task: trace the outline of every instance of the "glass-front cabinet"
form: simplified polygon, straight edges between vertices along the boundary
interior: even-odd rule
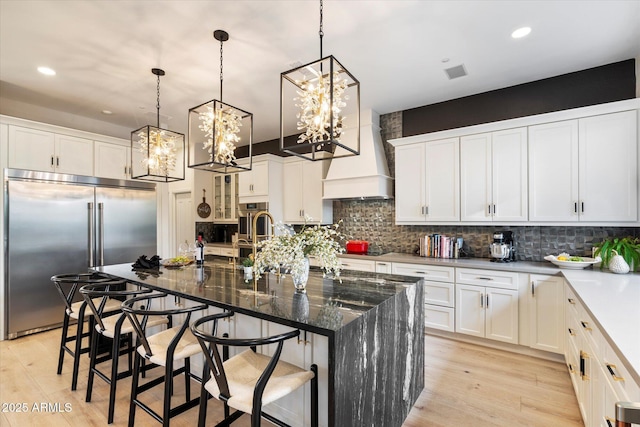
[[[214,195],[213,220],[216,222],[237,222],[238,193],[238,183],[237,174],[228,174],[222,175],[216,174],[213,178],[213,191]]]

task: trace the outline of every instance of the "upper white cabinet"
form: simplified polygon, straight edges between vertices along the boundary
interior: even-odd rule
[[[506,222],[519,221],[527,221],[527,128],[517,128],[501,131],[460,137],[460,175],[461,221],[487,222],[494,221]]]
[[[637,209],[638,198],[637,167],[637,112],[633,110],[529,127],[530,207],[530,221],[633,222],[638,220]]]
[[[11,125],[9,126],[8,167],[13,168],[83,175],[93,176],[93,141],[86,139]]]
[[[326,161],[318,161],[312,162],[302,159],[292,157],[285,160],[283,168],[283,184],[284,222],[291,224],[302,224],[306,222],[304,218],[311,218],[310,223],[326,224],[333,222],[333,205],[332,200],[323,200],[323,181],[330,163]]]
[[[252,171],[241,172],[239,180],[239,198],[250,197],[267,197],[269,193],[269,163],[266,161],[253,161],[252,167]]]
[[[396,147],[395,153],[396,165],[395,171],[396,189],[396,223],[417,223],[459,221],[460,217],[459,190],[459,168],[460,154],[458,137],[441,140],[424,142]]]
[[[238,193],[238,173],[232,174],[221,174],[215,173],[213,176],[213,200],[212,212],[214,222],[225,222],[234,223],[238,221],[237,213],[239,196]]]
[[[252,161],[252,169],[249,171],[238,172],[238,197],[239,203],[258,203],[265,202],[269,204],[268,208],[275,221],[283,221],[283,158],[271,154],[255,155]],[[241,164],[245,163],[246,159],[239,159],[237,163]]]
[[[121,145],[99,141],[95,141],[94,150],[95,148],[94,165],[94,170],[95,176],[100,177],[116,179],[130,179],[131,175],[130,170],[130,146]]]

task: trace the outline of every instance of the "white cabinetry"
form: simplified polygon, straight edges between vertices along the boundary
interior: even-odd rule
[[[565,337],[565,357],[584,423],[586,427],[606,427],[615,425],[615,402],[626,401],[636,402],[640,401],[640,384],[636,383],[620,360],[616,353],[575,295],[569,285],[565,283],[565,309],[567,326]]]
[[[396,165],[395,172],[396,188],[396,223],[401,224],[452,221],[460,221],[459,188],[459,141],[457,137],[443,140],[432,141],[396,147],[395,153]]]
[[[456,268],[456,301],[455,332],[482,337],[514,344],[518,344],[518,273]]]
[[[285,161],[283,168],[283,214],[285,223],[294,224],[302,224],[306,222],[304,218],[311,218],[310,223],[326,224],[333,222],[333,205],[332,200],[323,200],[323,181],[329,165],[328,161],[318,161],[312,162],[295,158],[290,158]]]
[[[529,310],[529,321],[530,347],[560,354],[564,353],[565,328],[564,300],[564,281],[560,276],[530,275]]]
[[[633,110],[529,127],[529,159],[530,177],[529,200],[531,221],[633,222],[637,220],[638,187],[637,178],[637,112]],[[615,169],[614,173],[603,173],[606,164]]]
[[[11,125],[9,126],[8,163],[9,167],[13,168],[93,176],[93,141],[86,139]]]
[[[465,136],[460,139],[460,173],[461,221],[497,221],[506,222],[527,220],[527,128],[517,128],[496,132]]]
[[[341,268],[345,270],[351,270],[371,272],[376,272],[376,265],[375,261],[366,259],[361,259],[347,258],[341,257]]]
[[[130,146],[121,145],[99,141],[95,141],[94,146],[94,170],[95,176],[99,177],[117,179],[130,179],[131,174],[130,157]]]
[[[392,274],[392,263],[388,262],[382,262],[376,261],[375,264],[376,271],[377,273],[381,273]]]
[[[454,332],[455,307],[454,286],[454,268],[437,266],[402,263],[393,263],[392,264],[392,274],[420,277],[424,278],[424,295],[425,327]]]
[[[215,223],[236,223],[238,219],[237,214],[239,196],[238,195],[238,173],[230,174],[224,174],[213,173],[212,200],[212,216]]]
[[[275,221],[283,221],[283,158],[268,154],[253,157],[252,166],[252,171],[238,172],[238,189],[239,203],[258,203],[265,202],[269,204],[269,211],[273,216]],[[243,159],[239,159],[237,163],[241,164],[245,162]]]

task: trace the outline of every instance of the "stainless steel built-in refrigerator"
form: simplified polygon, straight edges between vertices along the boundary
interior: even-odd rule
[[[156,253],[156,200],[155,183],[125,181],[21,170],[5,169],[5,292],[6,338],[11,339],[57,326],[62,323],[64,305],[50,278],[55,274],[85,272],[92,266],[132,262],[144,254],[150,257]]]

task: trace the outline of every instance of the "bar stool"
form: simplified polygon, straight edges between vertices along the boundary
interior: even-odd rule
[[[111,353],[98,359],[98,346],[92,344],[90,354],[90,364],[86,396],[86,402],[90,402],[92,397],[93,380],[95,375],[104,380],[110,387],[108,413],[108,424],[113,423],[117,381],[132,375],[132,359],[131,355],[134,350],[132,335],[134,328],[123,312],[106,316],[104,314],[104,309],[109,299],[122,300],[151,293],[152,289],[126,289],[127,281],[120,280],[86,285],[80,288],[80,292],[91,311],[95,320],[91,342],[97,344],[99,335],[112,340]],[[167,316],[155,316],[144,320],[143,328],[168,324],[171,328],[171,318]],[[118,373],[119,355],[128,354],[128,370]],[[99,370],[96,365],[107,360],[112,360],[110,377]],[[123,339],[126,346],[123,348]],[[113,290],[114,286],[118,290]]]
[[[262,411],[262,407],[296,390],[311,380],[311,426],[318,427],[318,395],[317,366],[312,364],[309,371],[279,360],[285,340],[299,336],[299,330],[264,338],[234,339],[215,336],[218,318],[230,317],[231,313],[222,313],[199,318],[191,327],[191,331],[197,338],[205,355],[206,363],[202,379],[201,400],[198,425],[204,427],[205,423],[208,393],[225,404],[225,419],[216,426],[228,426],[244,413],[251,414],[251,427],[260,427],[262,417],[279,426],[288,426],[287,424]],[[251,347],[225,361],[220,355],[218,345],[223,346],[223,352],[226,356],[229,347]],[[272,356],[256,353],[256,347],[276,343],[277,347]],[[230,415],[227,407],[231,407],[238,410]],[[214,379],[208,379],[212,373]],[[206,323],[212,324],[207,328]]]
[[[129,418],[128,427],[134,426],[136,407],[139,407],[165,426],[169,426],[170,418],[180,414],[198,405],[201,397],[190,398],[190,379],[194,378],[200,382],[200,378],[193,376],[190,370],[190,357],[201,352],[198,342],[189,329],[189,322],[193,312],[205,310],[209,307],[205,304],[194,306],[163,310],[151,310],[148,303],[145,308],[135,308],[138,303],[145,300],[167,297],[163,294],[155,294],[148,297],[136,297],[123,302],[122,307],[134,329],[140,344],[137,348],[134,361],[132,383]],[[146,338],[144,323],[148,316],[161,316],[170,314],[175,321],[176,315],[185,315],[182,324],[150,336]],[[162,383],[164,384],[163,412],[161,416],[146,404],[140,401],[138,395]],[[164,375],[140,385],[139,380],[143,358],[155,365],[163,366],[165,370]],[[183,373],[185,377],[185,402],[171,409],[171,397],[173,393],[173,377]],[[174,364],[184,360],[184,366],[174,370]]]
[[[86,284],[105,282],[111,280],[108,276],[95,273],[73,273],[69,274],[53,275],[51,279],[55,285],[58,292],[65,304],[65,309],[62,330],[57,373],[59,376],[62,370],[65,352],[70,354],[73,358],[73,366],[71,390],[76,390],[80,359],[80,355],[90,351],[90,346],[82,348],[82,339],[91,336],[90,330],[84,333],[84,321],[87,320],[92,324],[92,317],[90,312],[86,312],[86,302],[82,300],[74,302],[78,288]],[[104,309],[104,313],[114,313],[120,310],[121,302],[116,300],[107,300]],[[68,336],[69,324],[72,319],[77,321],[77,327],[76,334],[72,336]],[[66,345],[71,341],[75,341],[75,345],[73,350]]]

